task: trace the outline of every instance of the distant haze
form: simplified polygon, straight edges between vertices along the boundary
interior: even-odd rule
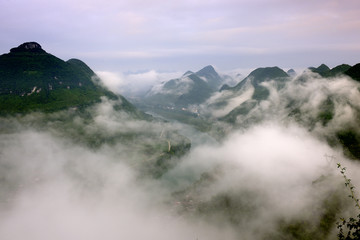
[[[334,1],[323,0],[313,1],[258,0],[170,1],[159,0],[139,1],[110,0],[105,2],[96,0],[56,0],[52,1],[32,0],[0,1],[0,53],[7,53],[9,49],[27,41],[37,41],[47,51],[65,60],[75,57],[85,61],[94,71],[116,71],[120,72],[144,70],[167,71],[182,71],[198,69],[210,63],[225,71],[236,68],[254,68],[264,66],[277,66],[285,68],[316,66],[325,63],[332,67],[341,63],[354,64],[359,62],[360,50],[360,2],[356,0]]]

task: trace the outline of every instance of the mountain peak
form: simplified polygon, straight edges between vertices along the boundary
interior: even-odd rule
[[[196,73],[201,75],[207,73],[216,73],[216,72],[213,66],[211,65],[209,65],[205,67],[198,71],[198,72]]]
[[[293,69],[289,69],[286,73],[290,76],[295,76],[296,74],[295,70]]]
[[[215,91],[217,91],[222,84],[223,80],[221,76],[217,73],[213,66],[209,65],[196,72],[196,75],[203,79],[205,78],[210,87]]]
[[[321,74],[322,73],[326,73],[324,72],[330,71],[330,69],[327,65],[323,64],[320,65],[320,66],[316,68],[315,67],[311,67],[307,68],[309,69],[313,72]]]
[[[47,53],[42,49],[41,45],[36,42],[26,42],[16,47],[11,49],[10,52],[13,53],[27,52],[38,53]]]
[[[255,81],[259,83],[264,81],[267,79],[271,79],[285,77],[289,77],[289,75],[280,68],[276,66],[274,67],[272,67],[258,68],[251,72],[248,77],[253,77]]]
[[[331,69],[326,65],[324,64],[321,64],[317,69],[320,71],[327,71]]]

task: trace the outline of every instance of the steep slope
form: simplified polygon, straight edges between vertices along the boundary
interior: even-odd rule
[[[84,63],[77,59],[71,59],[66,62],[48,53],[36,42],[28,42],[10,50],[10,53],[1,55],[0,60],[0,114],[28,112],[34,110],[49,112],[72,107],[86,106],[99,101],[102,96],[106,96],[113,99],[119,99],[119,97],[96,84],[97,75]],[[125,99],[121,97],[123,101],[122,106],[134,112],[135,108]]]

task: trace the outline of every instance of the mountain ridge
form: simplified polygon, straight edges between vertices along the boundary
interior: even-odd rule
[[[333,68],[330,69],[327,65],[323,64],[322,64],[318,67],[309,67],[308,69],[313,72],[318,74],[323,77],[334,77],[338,75],[347,75],[346,72],[353,67],[347,64],[342,64],[338,65]]]

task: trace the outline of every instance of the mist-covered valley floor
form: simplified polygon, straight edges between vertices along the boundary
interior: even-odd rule
[[[348,77],[323,78],[310,72],[281,83],[268,81],[261,84],[269,90],[269,97],[255,103],[246,111],[231,111],[240,104],[252,102],[249,94],[231,96],[226,92],[217,93],[206,102],[198,105],[205,125],[209,126],[205,132],[197,127],[176,121],[154,119],[150,121],[134,118],[127,113],[114,108],[117,102],[104,97],[101,102],[85,109],[72,109],[51,113],[36,112],[0,118],[0,239],[10,239],[188,239],[336,239],[338,231],[336,224],[340,218],[358,215],[337,167],[337,162],[347,167],[346,173],[355,186],[360,186],[359,163],[354,157],[353,148],[346,149],[341,143],[351,130],[355,139],[359,135],[360,84]],[[219,101],[225,100],[230,104],[236,102],[236,107],[228,106],[226,113],[217,111]]]

